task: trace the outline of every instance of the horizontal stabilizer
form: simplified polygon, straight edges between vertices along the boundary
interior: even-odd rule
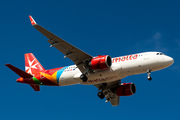
[[[32,78],[33,76],[18,68],[10,64],[5,64],[5,65],[17,74],[21,77],[24,78]]]
[[[38,85],[29,85],[36,91],[40,91],[40,86]]]

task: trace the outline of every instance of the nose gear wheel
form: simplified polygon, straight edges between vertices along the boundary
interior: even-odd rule
[[[151,75],[150,77],[151,71],[152,70],[147,69],[147,78],[150,82],[152,79]]]

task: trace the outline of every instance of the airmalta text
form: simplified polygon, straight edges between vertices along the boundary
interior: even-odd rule
[[[127,61],[137,59],[138,54],[137,56],[137,54],[133,55],[130,55],[121,57],[113,58],[113,59],[112,63],[119,62]]]
[[[111,80],[119,78],[116,76],[109,76],[111,77],[102,78],[98,78],[94,80],[88,80],[88,83],[98,82]]]

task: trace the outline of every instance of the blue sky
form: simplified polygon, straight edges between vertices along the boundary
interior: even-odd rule
[[[33,0],[24,1],[20,0],[2,1],[0,5],[0,15],[1,19],[0,30],[1,35],[0,58],[1,77],[0,84],[0,120],[19,119],[33,120],[40,119],[46,120],[53,119],[78,119],[82,120],[101,119],[121,119],[126,120],[135,119],[139,120],[180,119],[180,105],[179,88],[180,82],[179,78],[180,70],[180,19],[180,0],[175,0],[171,1],[165,0],[153,0],[149,1],[139,0],[115,0],[111,1],[107,0],[93,0],[89,1],[85,0],[41,0],[37,1]],[[10,63],[24,70],[24,54],[32,52],[46,69],[54,68],[74,64],[71,60],[62,58],[65,56],[54,48],[50,48],[49,44],[44,36],[31,26],[28,15],[32,15],[36,22],[50,31],[74,45],[84,51],[93,56],[102,55],[109,55],[113,57],[149,51],[160,51],[174,58],[175,62],[172,66],[163,70],[151,73],[153,80],[149,82],[146,78],[147,74],[136,75],[127,77],[122,80],[124,82],[132,82],[136,84],[137,92],[133,96],[120,98],[120,105],[116,107],[112,107],[110,103],[106,103],[97,97],[97,89],[93,86],[77,85],[62,87],[50,87],[42,86],[40,92],[36,92],[28,85],[17,83],[15,80],[20,77],[4,66],[5,63]]]

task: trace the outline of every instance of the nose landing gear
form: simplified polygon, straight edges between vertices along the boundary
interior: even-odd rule
[[[150,82],[152,79],[151,75],[150,77],[151,71],[152,70],[147,69],[147,78]]]

